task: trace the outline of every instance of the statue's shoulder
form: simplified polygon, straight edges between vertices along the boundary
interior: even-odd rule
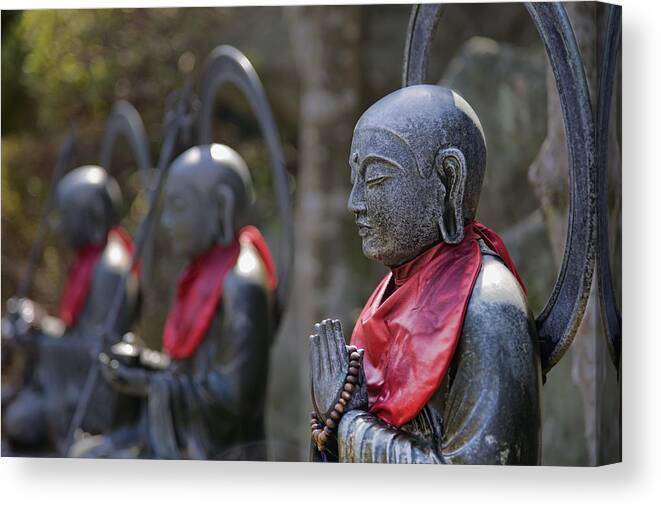
[[[125,244],[120,240],[111,237],[108,241],[99,261],[97,265],[97,274],[106,276],[109,275],[121,275],[128,271],[131,266],[132,256]]]
[[[107,306],[114,295],[119,283],[127,272],[131,269],[132,255],[128,248],[120,239],[110,238],[107,243],[105,248],[94,269],[93,279],[88,298],[88,302],[85,307],[85,314],[95,322],[106,320]],[[126,279],[122,314],[128,316],[120,318],[122,332],[128,330],[129,322],[137,315],[136,311],[139,307],[139,300],[140,282],[137,273],[134,273]]]
[[[489,340],[505,338],[509,340],[526,339],[524,340],[536,339],[535,323],[528,305],[527,298],[522,288],[515,277],[498,256],[482,248],[482,264],[480,272],[476,280],[467,310],[464,326],[465,330],[474,336],[478,336]]]
[[[272,312],[272,303],[273,299],[267,287],[266,272],[259,255],[254,248],[242,243],[240,253],[235,265],[228,273],[224,282],[222,301],[223,312],[228,318],[237,336],[242,336],[254,343],[262,342],[269,337],[269,324]],[[266,346],[258,349],[268,350]]]
[[[267,294],[267,276],[266,269],[258,253],[254,247],[249,244],[242,244],[238,259],[235,265],[228,274],[225,281],[224,292],[230,297],[236,296],[240,297],[249,296],[255,296],[256,293]]]

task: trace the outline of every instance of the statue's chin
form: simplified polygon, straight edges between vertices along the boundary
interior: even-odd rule
[[[434,242],[412,251],[399,251],[395,252],[393,245],[389,248],[376,244],[373,238],[364,238],[362,245],[363,254],[368,258],[384,265],[389,268],[393,268],[406,263],[413,259],[425,251],[434,244]]]
[[[392,259],[386,248],[381,247],[380,248],[378,244],[374,244],[374,239],[368,238],[364,238],[362,244],[362,250],[364,255],[369,259],[383,264],[386,266],[393,265],[390,263]]]
[[[69,228],[61,227],[57,229],[58,237],[60,243],[71,249],[77,249],[83,245],[85,236],[84,232],[77,233],[77,231]]]
[[[170,244],[172,253],[176,256],[184,258],[191,258],[195,256],[196,252],[194,246],[191,242],[190,238],[186,238],[185,236],[179,235],[175,232],[168,230],[167,234]]]
[[[172,251],[175,256],[186,258],[191,258],[195,256],[192,250],[180,244],[182,243],[171,241],[172,247]]]

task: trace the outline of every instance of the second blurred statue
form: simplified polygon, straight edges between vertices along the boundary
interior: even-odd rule
[[[178,279],[175,298],[171,306],[163,333],[163,349],[165,356],[160,358],[161,368],[134,366],[119,353],[113,357],[101,356],[103,376],[117,389],[127,394],[146,399],[146,415],[141,426],[135,428],[132,438],[122,434],[111,435],[92,453],[97,456],[131,456],[180,459],[264,459],[264,407],[269,351],[274,324],[274,291],[276,287],[275,269],[266,243],[257,229],[247,224],[253,193],[249,171],[242,158],[232,149],[219,143],[192,147],[174,160],[166,187],[162,222],[168,233],[174,251],[188,258],[188,263]],[[142,366],[148,354],[142,350]]]

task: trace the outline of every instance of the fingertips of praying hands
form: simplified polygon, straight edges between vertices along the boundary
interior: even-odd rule
[[[349,369],[349,354],[340,321],[335,319],[326,319],[316,324],[310,337],[310,359],[312,382],[312,398],[315,410],[322,420],[325,420],[335,405],[344,385]]]

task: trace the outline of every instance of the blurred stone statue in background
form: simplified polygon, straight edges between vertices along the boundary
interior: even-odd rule
[[[108,302],[122,277],[130,269],[132,242],[126,231],[117,226],[117,212],[121,199],[119,185],[101,167],[89,165],[72,170],[59,181],[56,188],[57,232],[63,243],[76,253],[62,296],[58,317],[49,316],[38,304],[27,298],[13,299],[8,302],[9,317],[3,319],[3,344],[26,354],[27,378],[16,390],[11,391],[3,385],[3,407],[2,428],[3,442],[16,451],[60,452],[72,414],[101,335],[100,330],[105,320]],[[83,431],[94,433],[105,432],[123,419],[135,418],[137,406],[134,400],[115,393],[106,384],[99,384],[82,426]],[[114,336],[120,336],[128,330],[137,313],[139,289],[137,271],[128,276],[121,314],[114,330]]]
[[[326,320],[316,325],[310,344],[313,413],[311,423],[313,460],[338,460],[343,462],[509,464],[539,464],[541,375],[537,331],[521,280],[500,237],[475,219],[486,163],[486,146],[480,122],[470,105],[452,90],[430,85],[418,85],[400,89],[377,102],[364,113],[355,127],[349,162],[353,187],[348,205],[356,220],[364,254],[392,269],[370,296],[355,326],[348,348],[338,320]]]
[[[211,144],[189,148],[173,162],[165,190],[162,223],[168,233],[174,251],[190,260],[178,279],[175,299],[171,306],[163,334],[163,353],[142,349],[128,342],[116,346],[112,355],[101,354],[102,372],[108,383],[119,391],[145,400],[146,410],[142,422],[132,428],[107,435],[85,456],[112,456],[184,459],[265,459],[264,410],[269,351],[274,327],[274,293],[277,282],[272,258],[264,239],[255,227],[248,225],[253,193],[249,170],[239,154],[225,145]]]

